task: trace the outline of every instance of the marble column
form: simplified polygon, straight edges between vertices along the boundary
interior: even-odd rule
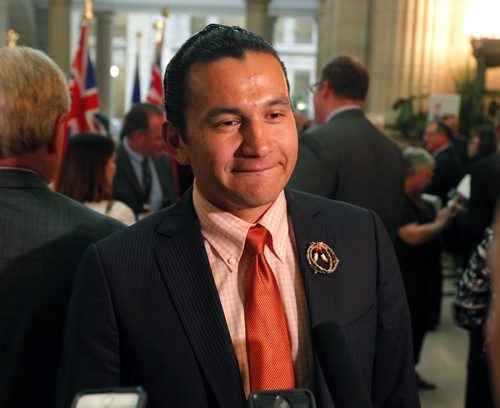
[[[261,36],[266,40],[270,42],[272,41],[272,34],[270,30],[271,25],[269,19],[268,11],[270,2],[270,0],[246,0],[247,7],[246,8],[246,28],[250,31],[255,33]]]
[[[369,56],[367,63],[370,69],[372,79],[367,104],[368,110],[385,115],[388,122],[392,122],[396,113],[390,108],[397,99],[424,95],[455,92],[453,81],[455,71],[460,64],[465,64],[468,57],[459,51],[458,45],[463,42],[461,49],[469,46],[467,40],[461,36],[456,23],[459,18],[458,13],[463,6],[463,0],[380,0],[372,4],[371,42]],[[414,107],[416,111],[427,111],[427,97],[415,98]]]
[[[49,16],[48,49],[48,54],[60,67],[67,75],[69,73],[70,65],[70,55],[71,21],[70,17],[71,5],[71,0],[49,0]]]
[[[38,48],[48,54],[48,44],[49,22],[48,24],[49,18],[49,10],[46,8],[37,6],[35,10],[36,15],[35,18],[37,28],[37,32]]]
[[[9,30],[8,5],[8,0],[0,0],[0,46],[3,46],[7,44],[7,31]]]
[[[323,67],[331,58],[342,54],[351,55],[365,61],[367,56],[368,35],[370,24],[369,14],[370,10],[370,0],[319,0],[318,5],[318,56],[317,61],[319,73]]]
[[[108,118],[110,118],[111,110],[111,82],[110,71],[112,51],[113,11],[99,11],[94,13],[95,15],[97,24],[96,29],[96,80],[99,91],[100,107],[100,112]]]

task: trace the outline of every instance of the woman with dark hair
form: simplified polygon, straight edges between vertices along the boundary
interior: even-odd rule
[[[57,191],[78,201],[98,212],[114,218],[129,226],[135,222],[135,216],[132,210],[122,202],[112,199],[112,184],[116,169],[114,147],[114,143],[110,138],[94,133],[82,133],[69,139],[68,145],[57,186]]]
[[[488,126],[482,126],[473,132],[468,148],[470,158],[469,159],[469,166],[476,163],[481,160],[495,154],[498,150],[498,144],[497,137],[492,127]]]

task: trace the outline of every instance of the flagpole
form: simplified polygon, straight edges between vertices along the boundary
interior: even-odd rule
[[[139,30],[136,34],[135,66],[135,70],[133,82],[132,97],[132,105],[136,104],[141,102],[140,75],[140,68],[139,49],[140,51],[142,33]]]
[[[165,6],[162,11],[163,20],[156,21],[153,26],[155,33],[155,52],[150,85],[146,99],[149,102],[159,106],[163,106],[163,92],[161,59],[164,40],[166,21],[170,11]]]

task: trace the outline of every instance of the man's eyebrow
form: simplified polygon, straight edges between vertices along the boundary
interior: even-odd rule
[[[240,115],[242,114],[241,110],[236,108],[232,108],[218,107],[208,112],[206,116],[207,120],[211,120],[220,115],[225,114],[229,114]]]
[[[290,106],[291,104],[291,102],[289,98],[287,97],[279,97],[274,99],[273,99],[266,104],[269,106],[273,106],[277,105]]]

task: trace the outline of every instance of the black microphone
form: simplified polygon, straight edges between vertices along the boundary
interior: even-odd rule
[[[312,341],[318,357],[319,362],[329,390],[336,408],[371,408],[372,404],[368,392],[352,359],[343,331],[335,321],[321,323],[312,329]]]

